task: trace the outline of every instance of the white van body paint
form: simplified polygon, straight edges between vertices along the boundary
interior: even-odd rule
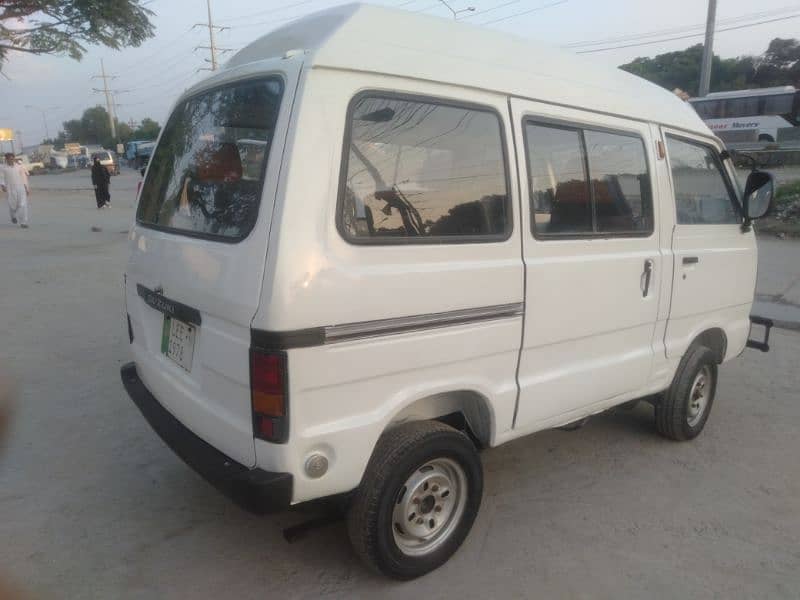
[[[536,431],[572,422],[620,403],[665,390],[689,344],[707,328],[719,328],[727,335],[726,361],[744,349],[754,288],[756,250],[754,237],[736,225],[695,229],[677,225],[668,162],[657,157],[656,144],[667,130],[719,145],[692,108],[669,92],[619,70],[494,31],[412,13],[362,5],[349,5],[324,11],[277,29],[238,52],[220,72],[186,91],[184,98],[220,85],[268,74],[283,77],[285,88],[256,224],[247,238],[233,245],[162,232],[137,224],[131,232],[126,298],[134,333],[133,356],[144,384],[172,415],[202,439],[245,466],[293,474],[293,504],[355,489],[359,484],[377,439],[389,426],[415,418],[434,418],[460,409],[490,447]],[[498,114],[504,137],[513,230],[506,240],[490,243],[361,246],[346,241],[335,226],[348,105],[365,89],[478,105]],[[522,124],[526,117],[541,117],[636,133],[644,141],[653,189],[655,225],[652,235],[633,238],[539,241],[532,236]],[[290,332],[329,327],[330,343],[289,348],[289,437],[284,445],[253,439],[248,356],[252,330]],[[191,374],[160,353],[162,314],[143,303],[135,285],[163,288],[163,295],[197,309],[202,316]],[[508,306],[520,308],[497,318],[335,339],[356,324]],[[311,453],[325,454],[330,467],[323,477],[308,477],[302,467]],[[640,292],[642,264],[653,260],[653,278],[647,297]],[[684,281],[680,258],[691,251],[702,260]],[[388,31],[410,31],[414,35],[388,36]]]

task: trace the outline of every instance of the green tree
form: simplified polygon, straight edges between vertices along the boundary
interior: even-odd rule
[[[639,57],[619,68],[625,70],[671,90],[679,88],[695,96],[698,90],[703,50],[701,43],[684,50],[662,54],[652,57]],[[723,59],[714,54],[712,61],[712,91],[721,91],[746,87],[752,81],[754,73],[754,59],[750,57]]]
[[[47,138],[42,140],[41,145],[52,145],[56,149],[63,149],[66,142],[66,136],[64,131],[60,131],[55,138]]]
[[[144,6],[147,2],[140,0],[1,0],[0,5],[0,64],[7,60],[9,50],[38,54],[65,54],[76,60],[81,59],[86,50],[85,44],[103,45],[115,49],[131,46],[138,46],[154,35],[154,28],[150,20],[154,13]]]
[[[800,86],[800,41],[793,39],[774,38],[771,42],[766,52],[757,61],[754,81],[760,87],[765,87],[783,85],[791,85]]]
[[[133,130],[128,124],[124,122],[116,121],[116,127],[117,137],[119,142],[125,144],[133,138]]]
[[[133,139],[150,140],[155,140],[160,133],[161,127],[155,120],[148,118],[143,118],[139,126],[133,133]]]
[[[73,119],[63,122],[62,130],[59,134],[62,146],[65,141],[92,145],[97,144],[107,148],[114,149],[118,141],[124,144],[133,139],[156,139],[161,129],[159,123],[150,118],[144,118],[138,128],[134,131],[127,123],[116,120],[115,124],[117,139],[112,138],[107,109],[99,105],[85,110],[80,119]]]
[[[800,86],[800,40],[774,38],[763,55],[723,59],[715,54],[712,61],[711,91],[722,91],[783,85],[791,85]],[[703,46],[698,44],[681,51],[666,53],[652,57],[639,57],[619,68],[625,70],[671,90],[679,88],[693,95],[697,94],[701,67]]]

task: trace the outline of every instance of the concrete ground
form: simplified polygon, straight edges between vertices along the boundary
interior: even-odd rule
[[[191,471],[157,438],[123,391],[117,370],[129,359],[122,296],[127,228],[131,222],[136,176],[128,171],[112,180],[113,208],[96,211],[86,173],[34,178],[32,228],[26,231],[10,227],[0,212],[0,364],[17,382],[15,419],[0,465],[0,574],[37,598],[361,598],[380,594],[382,598],[800,598],[800,416],[800,333],[775,329],[771,354],[750,351],[722,368],[717,400],[705,433],[692,443],[670,443],[655,434],[649,405],[602,415],[577,432],[547,431],[484,453],[485,495],[477,522],[461,550],[440,570],[407,584],[385,580],[366,571],[351,551],[342,522],[315,530],[293,545],[283,541],[282,530],[307,518],[293,512],[258,518],[239,510]],[[763,245],[759,284],[767,295],[784,290],[796,277],[800,243],[781,241]]]

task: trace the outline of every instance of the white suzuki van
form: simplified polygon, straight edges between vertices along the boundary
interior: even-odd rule
[[[480,504],[483,484],[479,451],[540,430],[579,423],[588,416],[644,397],[655,404],[655,429],[672,440],[690,440],[702,431],[714,400],[719,364],[738,356],[748,343],[758,254],[750,221],[768,211],[772,194],[771,176],[755,171],[740,193],[728,155],[691,107],[672,94],[623,72],[493,31],[431,17],[364,5],[347,5],[313,15],[276,30],[243,49],[220,71],[182,95],[163,130],[141,189],[126,274],[126,304],[133,362],[121,369],[124,386],[151,425],[174,451],[218,488],[252,511],[267,512],[331,496],[349,501],[348,528],[356,552],[373,568],[395,578],[412,578],[438,567],[455,552],[469,532]]]

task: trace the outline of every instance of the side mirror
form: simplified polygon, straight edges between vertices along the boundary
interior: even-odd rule
[[[772,175],[767,172],[755,170],[750,173],[746,182],[744,193],[744,209],[745,223],[748,224],[751,220],[763,217],[768,213],[771,207],[774,195],[774,183]]]

